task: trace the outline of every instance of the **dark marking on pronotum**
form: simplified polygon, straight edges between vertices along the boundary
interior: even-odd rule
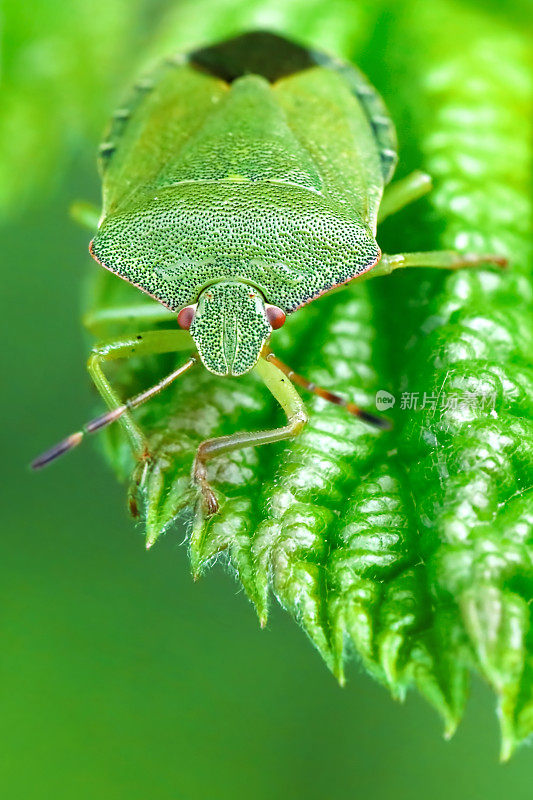
[[[316,66],[316,62],[311,51],[272,33],[261,31],[254,31],[206,48],[201,48],[189,54],[189,62],[193,67],[230,83],[247,74],[256,74],[273,83],[283,78]],[[271,56],[275,52],[275,59]]]

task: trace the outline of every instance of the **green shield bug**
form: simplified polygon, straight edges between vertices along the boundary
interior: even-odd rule
[[[36,459],[32,466],[40,468],[76,445],[84,436],[120,419],[139,462],[151,459],[146,438],[130,413],[200,361],[212,374],[238,376],[253,370],[286,411],[287,424],[280,428],[205,440],[199,447],[191,471],[207,516],[217,511],[217,500],[207,481],[206,462],[221,453],[296,436],[308,419],[295,384],[338,404],[370,424],[386,426],[386,422],[295,374],[270,351],[270,334],[284,323],[286,317],[323,294],[358,278],[386,275],[398,268],[422,266],[452,269],[489,262],[504,266],[504,259],[445,251],[383,255],[376,241],[377,222],[430,190],[430,178],[418,171],[385,191],[396,165],[396,132],[383,102],[371,84],[354,66],[267,32],[255,32],[169,59],[135,87],[132,97],[114,115],[99,156],[103,185],[103,207],[89,251],[100,265],[158,301],[122,310],[128,320],[140,324],[166,315],[175,327],[131,335],[95,346],[89,360],[90,373],[109,410]],[[186,362],[157,384],[124,403],[104,374],[103,363],[112,359],[188,350],[194,351]],[[99,322],[113,319],[113,312],[106,308]],[[78,216],[93,219],[85,209]]]

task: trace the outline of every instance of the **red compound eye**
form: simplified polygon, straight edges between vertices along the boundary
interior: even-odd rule
[[[269,322],[271,326],[274,330],[281,328],[285,322],[286,318],[284,311],[280,308],[273,305],[266,306],[266,315]]]
[[[178,313],[177,320],[179,326],[183,329],[187,330],[191,327],[195,314],[196,310],[195,306],[186,306]]]

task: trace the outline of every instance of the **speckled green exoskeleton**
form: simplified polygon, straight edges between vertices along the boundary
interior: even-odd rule
[[[445,251],[384,256],[376,241],[377,222],[429,190],[429,177],[417,172],[382,193],[392,177],[397,159],[395,128],[378,93],[356,67],[269,33],[257,32],[168,59],[135,87],[131,98],[115,113],[99,155],[103,185],[103,205],[89,249],[95,261],[157,301],[128,308],[102,308],[100,323],[124,317],[132,334],[94,347],[88,369],[109,410],[33,462],[39,468],[79,443],[83,435],[120,419],[139,462],[151,459],[146,437],[129,412],[162,390],[200,360],[211,373],[238,377],[253,370],[284,408],[288,424],[275,430],[235,434],[205,441],[198,448],[192,474],[208,515],[217,511],[217,500],[207,481],[206,461],[223,452],[293,437],[301,431],[308,417],[294,383],[336,402],[373,425],[383,421],[296,375],[274,356],[269,346],[272,330],[281,327],[286,317],[323,294],[366,275],[383,276],[398,268],[422,266],[453,269],[501,259]],[[190,349],[189,360],[156,385],[124,403],[103,373],[103,363],[112,359]],[[134,325],[142,326],[166,314],[170,327],[137,334]]]

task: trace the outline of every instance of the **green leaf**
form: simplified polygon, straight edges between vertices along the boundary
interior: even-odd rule
[[[206,522],[191,492],[189,476],[195,449],[203,438],[279,424],[282,414],[253,377],[223,380],[197,369],[136,413],[156,457],[144,473],[135,467],[120,428],[108,429],[100,440],[119,477],[134,474],[129,496],[132,512],[143,515],[149,547],[181,514],[190,528],[190,561],[196,578],[224,555],[266,625],[272,595],[298,622],[341,683],[353,656],[400,701],[410,688],[420,691],[442,716],[446,736],[452,735],[463,714],[472,670],[482,676],[494,690],[502,733],[502,759],[533,733],[533,494],[531,490],[533,387],[528,227],[531,216],[528,155],[531,89],[524,35],[510,13],[500,16],[441,0],[403,0],[391,14],[387,4],[346,0],[277,2],[239,0],[213,14],[214,0],[179,3],[151,22],[154,56],[262,25],[357,61],[385,97],[399,129],[401,173],[420,167],[432,175],[436,186],[429,198],[385,223],[379,241],[388,251],[448,248],[504,253],[512,263],[506,275],[487,269],[445,275],[419,270],[353,286],[300,310],[276,336],[276,353],[310,378],[371,409],[378,389],[396,395],[394,432],[377,432],[317,398],[309,400],[310,424],[296,441],[224,456],[210,463],[210,477],[220,498],[220,513]],[[41,67],[51,62],[37,48],[25,84],[15,61],[9,62],[8,117],[27,137],[18,141],[8,131],[0,169],[24,177],[24,194],[47,180],[61,152],[68,153],[65,130],[90,137],[115,83],[121,82],[136,41],[129,11],[88,19],[66,31],[61,9],[47,6],[70,49],[55,64],[68,91],[56,94]],[[173,367],[175,360],[169,356],[114,365],[112,377],[125,397],[137,393]],[[95,277],[94,304],[104,297],[126,302],[134,290],[104,272]],[[89,80],[74,70],[82,30],[89,61],[99,67]],[[27,176],[20,166],[36,148],[32,130],[47,136],[35,172]],[[404,399],[418,395],[417,408],[409,408]],[[22,22],[11,20],[14,43]],[[42,86],[39,103],[28,100]],[[14,198],[7,192],[2,200],[6,208]],[[485,407],[471,400],[486,395]]]

